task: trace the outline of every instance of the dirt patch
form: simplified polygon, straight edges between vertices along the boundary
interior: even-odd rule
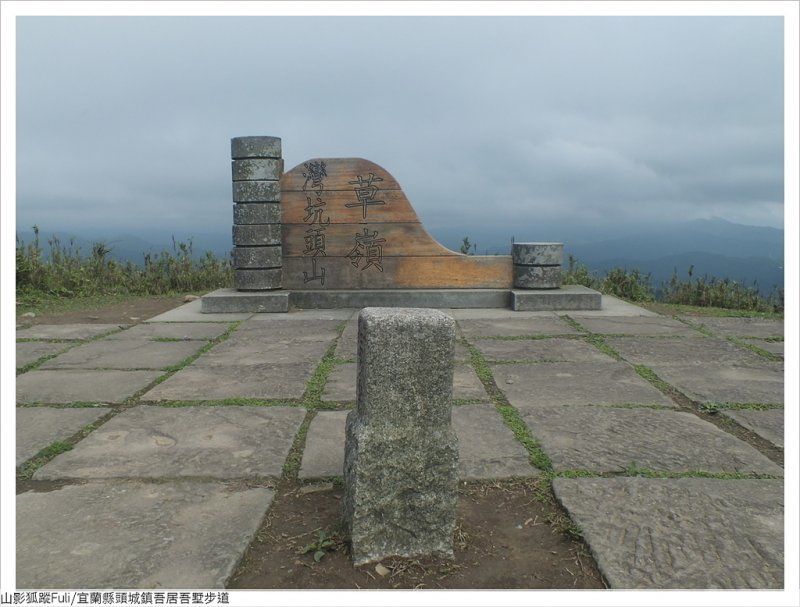
[[[116,303],[93,306],[87,306],[80,309],[38,314],[33,318],[21,316],[16,317],[17,326],[25,327],[42,324],[136,324],[185,304],[183,295],[169,297],[137,297]]]
[[[228,585],[232,589],[553,589],[601,589],[606,586],[584,543],[569,538],[547,521],[561,514],[554,505],[542,502],[535,496],[535,484],[531,482],[460,485],[453,560],[436,558],[416,559],[388,558],[379,563],[356,567],[352,565],[341,522],[342,488],[323,485],[318,488],[294,486],[280,490],[261,528]],[[320,545],[324,547],[318,561],[314,557]]]

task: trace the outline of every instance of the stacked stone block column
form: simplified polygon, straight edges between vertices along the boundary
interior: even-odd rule
[[[406,308],[364,308],[359,317],[357,402],[346,423],[344,518],[350,534],[353,563],[359,565],[391,556],[453,555],[453,533],[456,523],[458,443],[451,422],[455,323],[451,317],[437,310]]]
[[[528,289],[556,289],[561,288],[563,255],[563,243],[513,243],[512,248],[513,278],[513,288]]]
[[[280,177],[283,171],[283,164],[280,138],[264,136],[237,137],[231,140],[233,206],[233,245],[234,287],[241,291],[259,291],[280,289],[282,284],[281,207]]]

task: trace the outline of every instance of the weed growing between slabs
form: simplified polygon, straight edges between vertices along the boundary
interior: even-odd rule
[[[109,412],[97,420],[91,423],[86,425],[73,435],[67,439],[62,441],[56,441],[41,450],[32,458],[25,462],[17,468],[16,481],[27,481],[32,479],[34,473],[58,455],[73,449],[77,443],[120,412],[122,411],[116,409]],[[97,406],[93,404],[89,406]]]

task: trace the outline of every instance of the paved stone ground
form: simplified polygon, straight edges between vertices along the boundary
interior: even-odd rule
[[[222,588],[270,508],[275,492],[267,487],[284,474],[306,483],[342,476],[345,418],[356,397],[357,310],[296,311],[285,314],[200,315],[196,301],[138,325],[41,325],[17,333],[17,458],[18,472],[32,474],[31,489],[17,495],[17,588]],[[458,323],[452,423],[459,438],[459,475],[464,480],[543,476],[551,479],[556,496],[580,530],[611,588],[781,588],[783,584],[783,322],[727,318],[667,318],[606,296],[601,311],[564,313],[499,310],[447,310]],[[36,455],[56,441],[70,441],[74,448],[53,457]]]

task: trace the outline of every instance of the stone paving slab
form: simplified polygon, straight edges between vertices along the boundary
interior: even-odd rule
[[[470,339],[488,336],[527,336],[550,335],[580,335],[581,333],[573,328],[565,321],[556,317],[515,318],[482,319],[468,319],[458,320],[458,324],[464,336]]]
[[[726,480],[699,478],[662,479],[631,478],[556,478],[553,483],[555,495],[581,529],[602,573],[613,589],[777,589],[783,587],[784,512],[783,482],[779,480]]]
[[[40,450],[56,441],[66,440],[87,425],[95,421],[113,409],[100,407],[71,408],[33,407],[17,407],[16,412],[16,467],[20,465],[37,454]]]
[[[462,309],[449,309],[445,310],[458,322],[462,320],[507,320],[511,319],[515,320],[538,319],[546,318],[553,319],[558,318],[558,313],[551,311],[515,311],[511,309],[497,308],[490,309],[486,308],[464,308]]]
[[[65,340],[85,340],[94,338],[100,335],[114,331],[118,331],[127,327],[129,325],[109,324],[57,324],[53,325],[41,324],[26,329],[16,330],[16,337],[19,339],[42,339]]]
[[[17,496],[16,584],[22,589],[62,588],[111,589],[198,589],[223,588],[258,528],[274,497],[274,491],[266,488],[231,490],[221,483],[184,481],[161,483],[109,481],[67,486],[51,492],[27,492]]]
[[[482,354],[487,361],[571,362],[610,362],[614,360],[593,346],[580,339],[558,338],[538,339],[492,340],[488,339],[476,340],[472,343]]]
[[[205,401],[241,398],[262,399],[302,399],[308,381],[316,369],[316,363],[271,364],[265,363],[259,365],[241,366],[198,366],[194,364],[179,371],[141,396],[143,401],[161,401],[166,400],[189,401]]]
[[[151,318],[144,321],[145,323],[180,322],[230,322],[248,319],[254,315],[253,313],[216,313],[204,314],[201,312],[202,300],[198,299]]]
[[[759,366],[750,366],[722,364],[714,362],[708,362],[701,365],[655,365],[651,368],[660,378],[674,386],[694,401],[703,402],[756,403],[784,405],[784,377],[783,370],[776,366],[767,365]]]
[[[784,409],[772,409],[770,410],[722,410],[720,413],[735,420],[736,422],[754,432],[779,447],[784,448]]]
[[[576,319],[609,316],[621,317],[619,316],[635,317],[644,316],[653,317],[660,316],[656,313],[618,298],[607,294],[602,294],[601,310],[588,310],[570,311],[569,316]]]
[[[345,432],[346,420],[349,411],[319,411],[310,423],[298,475],[300,479],[320,478],[338,476],[343,477]]]
[[[335,358],[350,360],[357,360],[358,338],[358,324],[357,317],[347,322],[338,341],[334,354]]]
[[[513,433],[504,423],[502,417],[493,405],[484,404],[458,406],[454,408],[452,414],[452,423],[459,440],[459,477],[463,480],[472,480],[538,476],[542,472],[530,464],[528,452],[516,439]]]
[[[683,366],[691,364],[704,365],[710,361],[730,365],[754,365],[765,364],[769,361],[755,353],[735,345],[724,339],[699,336],[700,337],[670,337],[658,338],[636,337],[609,337],[604,340],[624,358],[632,363],[641,364],[651,367],[658,365],[679,365]]]
[[[338,328],[343,321],[320,319],[269,321],[252,319],[243,323],[235,330],[230,339],[243,340],[252,340],[268,342],[290,339],[296,342],[301,341],[321,341],[330,342],[338,336]]]
[[[348,323],[339,339],[333,356],[338,359],[356,361],[358,349],[357,334],[357,324],[353,330],[353,325]],[[470,353],[464,345],[457,340],[455,346],[454,358],[455,362],[469,362],[471,357]]]
[[[503,391],[510,403],[521,410],[551,405],[603,405],[626,404],[654,405],[666,407],[676,407],[675,403],[634,372],[630,366],[618,361],[604,362],[548,363],[516,364],[493,364],[489,365],[498,388]]]
[[[328,377],[321,396],[321,401],[332,402],[354,402],[356,399],[357,363],[345,363],[336,365]]]
[[[453,399],[458,400],[488,400],[488,396],[482,382],[478,377],[471,365],[460,363],[454,365],[453,386]]]
[[[556,471],[573,470],[588,470],[596,472],[620,472],[630,466],[672,472],[687,472],[692,471],[754,473],[783,476],[783,469],[749,445],[692,414],[667,410],[576,406],[526,408],[521,414],[532,434],[540,443],[551,460]]]
[[[197,341],[161,342],[143,339],[127,340],[108,340],[104,339],[77,346],[41,365],[41,369],[163,369],[179,363],[199,350],[205,344]]]
[[[322,400],[328,402],[349,402],[356,401],[357,363],[344,363],[336,366],[329,376],[322,394]],[[453,398],[457,400],[487,400],[488,396],[482,383],[471,366],[463,363],[454,365],[453,388]]]
[[[580,318],[579,324],[593,333],[600,334],[617,334],[659,336],[670,335],[698,335],[698,331],[684,323],[674,319],[661,316],[653,317],[612,317],[604,316],[598,317]]]
[[[25,404],[36,403],[56,404],[61,403],[90,402],[120,403],[151,383],[163,373],[157,371],[141,370],[133,371],[111,370],[70,370],[31,371],[16,377],[16,402]]]
[[[303,341],[286,338],[273,340],[267,339],[240,339],[232,337],[222,343],[218,344],[200,356],[193,364],[198,368],[213,366],[236,366],[247,367],[266,363],[275,364],[311,363],[319,364],[332,340],[324,341]]]
[[[61,454],[34,473],[34,480],[50,480],[72,478],[94,479],[123,477],[140,478],[208,477],[225,479],[255,476],[280,476],[284,462],[306,413],[305,409],[293,407],[166,407],[138,406],[121,413],[87,436],[70,451]]]
[[[776,319],[725,317],[695,317],[685,316],[686,320],[695,325],[703,325],[713,333],[724,336],[749,337],[784,337],[784,320]]]
[[[16,342],[16,368],[21,368],[43,357],[57,353],[66,349],[72,346],[72,344],[45,342]]]
[[[459,477],[465,480],[506,478],[513,477],[532,477],[540,474],[539,470],[530,465],[527,451],[517,442],[510,429],[504,424],[500,415],[492,405],[465,405],[454,407],[452,413],[452,423],[459,440]],[[348,411],[320,411],[310,424],[298,478],[304,479],[342,476],[344,463],[345,424]]]
[[[299,321],[334,320],[338,323],[352,319],[355,314],[356,318],[361,308],[354,308],[315,309],[293,309],[287,314],[276,314],[262,313],[251,315],[250,320],[254,323],[264,322],[268,323],[295,322]]]
[[[230,327],[230,322],[172,322],[170,323],[144,323],[136,325],[118,333],[110,335],[107,339],[153,339],[158,338],[188,340],[209,340],[219,337]]]

